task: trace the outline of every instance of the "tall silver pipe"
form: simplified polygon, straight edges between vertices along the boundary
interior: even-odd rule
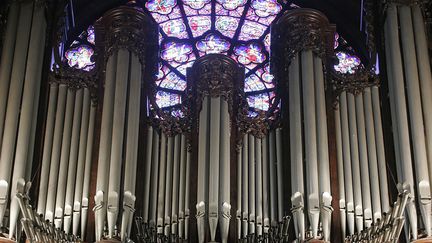
[[[59,91],[58,84],[52,83],[50,85],[48,105],[46,122],[46,126],[44,138],[44,142],[42,156],[42,164],[40,178],[38,199],[37,206],[37,214],[44,214],[46,205],[49,174],[52,149],[53,149],[53,144],[54,126],[56,113],[57,101],[57,96]]]
[[[277,222],[279,223],[283,221],[284,212],[283,205],[283,197],[284,199],[283,192],[284,188],[283,187],[283,178],[282,145],[282,133],[281,128],[276,128],[275,135],[276,151],[275,155],[276,171],[277,182],[276,186],[277,194]]]
[[[390,209],[389,195],[388,188],[387,172],[385,156],[384,143],[382,128],[381,112],[379,94],[379,88],[375,86],[371,88],[372,97],[372,101],[374,121],[375,136],[377,157],[379,176],[379,183],[381,204],[382,212],[388,212]]]
[[[10,79],[10,84],[7,101],[6,111],[4,119],[4,126],[0,127],[1,150],[0,151],[0,225],[2,224],[4,215],[7,207],[8,195],[9,190],[16,186],[11,184],[11,174],[16,143],[17,131],[23,87],[24,77],[26,70],[27,53],[29,46],[30,30],[33,12],[33,2],[28,2],[26,3],[21,3],[21,8],[18,25],[18,31],[16,39],[16,45],[14,51],[14,56]],[[3,123],[3,117],[0,117],[1,123]]]
[[[369,228],[373,222],[371,199],[370,180],[369,171],[368,156],[366,136],[366,129],[364,115],[364,103],[363,94],[361,93],[355,97],[355,104],[357,123],[357,127],[359,155],[362,195],[363,211],[364,222],[366,228]]]
[[[345,188],[344,173],[343,146],[341,122],[341,106],[339,102],[339,107],[335,111],[335,132],[336,136],[337,158],[337,167],[339,194],[339,206],[340,210],[341,230],[342,239],[345,239],[346,235],[346,205]]]
[[[65,201],[63,211],[64,209],[64,215],[63,219],[64,221],[63,230],[69,235],[72,219],[73,201],[75,186],[75,182],[77,174],[77,168],[80,137],[80,128],[85,124],[81,124],[83,105],[83,93],[84,91],[82,87],[81,89],[77,90],[75,100],[73,122],[71,133],[71,140],[70,151],[68,161],[66,188]]]
[[[179,181],[180,173],[179,169],[180,167],[182,153],[181,150],[181,136],[183,135],[176,135],[175,137],[174,146],[173,169],[172,192],[171,215],[171,220],[172,224],[171,229],[171,234],[174,235],[178,235],[178,226],[179,206],[179,189],[180,179]]]
[[[414,183],[410,144],[408,120],[407,115],[407,109],[405,101],[404,79],[401,53],[399,39],[399,30],[396,4],[389,4],[387,11],[387,15],[385,32],[389,46],[388,51],[391,57],[389,64],[390,70],[388,70],[392,78],[389,83],[389,88],[394,91],[389,95],[393,96],[393,100],[395,104],[395,118],[394,123],[397,124],[398,134],[397,132],[400,155],[400,171],[402,178],[401,185],[411,194],[411,198],[408,201],[407,208],[413,239],[417,239],[417,220],[416,211],[414,203]]]
[[[244,200],[242,196],[243,192],[242,191],[243,186],[242,183],[243,178],[242,176],[243,166],[242,164],[243,160],[242,156],[243,152],[243,148],[241,145],[239,149],[237,152],[237,210],[236,214],[237,226],[237,238],[239,241],[242,237],[242,214],[243,210],[242,205],[242,200]]]
[[[349,135],[350,142],[352,169],[353,178],[354,200],[355,211],[357,232],[363,231],[364,220],[363,222],[363,212],[361,176],[359,156],[358,145],[358,133],[355,104],[355,98],[353,94],[349,93],[347,94],[349,125],[350,137]]]
[[[157,233],[159,234],[163,234],[164,224],[164,214],[165,192],[166,169],[167,159],[167,137],[165,134],[161,133],[161,142],[159,168],[159,184],[158,188],[157,213],[157,223],[156,221],[157,228]]]
[[[352,171],[351,157],[350,138],[350,134],[348,116],[348,109],[346,93],[345,91],[340,94],[340,106],[341,122],[342,138],[342,142],[344,167],[344,178],[346,194],[346,202],[347,218],[348,234],[355,234],[355,220],[354,199]]]
[[[268,234],[270,229],[269,207],[269,169],[268,148],[268,137],[266,134],[262,139],[262,164],[263,164],[262,168],[263,200],[263,220],[264,234]]]
[[[228,107],[228,103],[224,98],[220,98],[221,105],[220,130],[221,137],[220,138],[220,181],[219,179],[220,186],[219,195],[220,193],[219,203],[221,214],[220,220],[221,242],[226,243],[228,242],[229,227],[231,216],[230,191],[231,186],[230,161],[230,137],[231,131]]]
[[[154,144],[153,128],[150,124],[147,129],[146,150],[145,172],[145,179],[144,177],[145,183],[144,182],[143,214],[143,218],[144,222],[148,223],[149,219],[150,194],[151,179],[152,161],[152,155],[153,157],[152,151],[154,146],[158,146],[158,144]]]
[[[12,236],[15,230],[19,212],[20,211],[18,202],[15,196],[17,192],[17,185],[20,180],[27,181],[27,171],[31,170],[32,166],[33,156],[32,157],[34,143],[36,120],[38,107],[34,105],[39,103],[39,94],[41,78],[44,49],[45,39],[45,35],[46,23],[44,18],[45,10],[39,7],[34,9],[33,20],[33,25],[31,30],[31,34],[25,74],[22,101],[19,118],[18,132],[16,144],[15,159],[13,165],[13,172],[11,188],[11,194],[9,235]]]
[[[249,161],[248,157],[249,153],[248,136],[246,133],[243,138],[242,157],[242,211],[242,238],[246,238],[248,234],[248,229],[249,209],[249,174],[248,170],[249,166]]]
[[[53,222],[54,218],[54,209],[55,205],[56,195],[58,180],[58,173],[59,167],[61,146],[62,142],[63,128],[64,126],[66,99],[68,87],[64,84],[60,84],[59,87],[56,112],[54,131],[53,144],[51,159],[50,165],[49,176],[46,205],[45,210],[45,218],[51,222]]]
[[[121,228],[121,237],[122,241],[126,241],[129,239],[133,221],[133,215],[135,208],[135,202],[136,198],[135,195],[137,171],[138,149],[139,125],[140,117],[141,85],[141,64],[138,57],[132,53],[131,57],[130,80],[130,84],[128,96],[127,128],[126,143],[125,170],[124,168],[124,189],[123,210]]]
[[[381,219],[381,207],[380,184],[380,179],[378,171],[377,155],[377,151],[374,123],[374,117],[372,105],[371,87],[365,88],[363,93],[365,120],[366,124],[367,142],[367,151],[369,164],[371,188],[371,197],[373,213],[373,220],[375,223],[379,219]]]
[[[167,155],[166,165],[165,190],[165,194],[164,223],[164,227],[165,231],[164,232],[165,236],[169,236],[171,232],[170,233],[171,219],[171,213],[172,193],[173,171],[174,153],[175,137],[171,136],[169,138],[168,136]]]
[[[428,113],[423,111],[421,103],[421,97],[418,71],[417,67],[416,48],[414,40],[413,25],[411,11],[411,7],[405,5],[400,7],[399,12],[401,30],[401,34],[403,61],[404,66],[407,90],[408,101],[408,105],[410,116],[411,131],[413,147],[415,169],[417,180],[417,187],[420,206],[423,222],[425,225],[427,235],[431,237],[432,233],[431,210],[432,212],[431,197],[430,178],[429,178],[426,148],[425,130],[424,125],[423,113]]]
[[[277,193],[276,186],[276,173],[275,169],[276,165],[276,155],[275,130],[271,130],[268,135],[269,145],[269,174],[270,180],[269,184],[270,188],[270,213],[271,227],[272,227],[276,226],[277,222],[277,196],[276,191]]]
[[[184,230],[185,236],[185,240],[188,240],[189,238],[189,226],[190,208],[190,204],[189,206],[190,201],[189,197],[190,193],[190,181],[191,153],[190,151],[187,152],[186,165],[186,181],[185,186],[186,184],[185,195],[185,226]]]
[[[108,239],[113,237],[119,211],[119,199],[120,187],[121,171],[123,160],[123,151],[124,135],[125,119],[127,100],[127,89],[129,80],[130,54],[128,50],[122,49],[118,50],[117,64],[117,68],[115,86],[114,105],[111,150],[110,156],[108,190],[107,210],[108,232]]]
[[[158,131],[154,130],[153,133],[153,144],[152,151],[151,182],[151,191],[150,195],[151,201],[150,200],[149,220],[150,226],[155,227],[156,227],[157,221],[157,211],[159,207],[158,204],[158,179],[159,181],[158,175],[160,159],[159,158],[163,156],[159,156],[160,146],[165,146],[165,141],[163,144],[160,138],[163,134],[159,134]]]
[[[415,4],[411,7],[412,10],[414,30],[417,62],[418,66],[422,104],[424,108],[432,107],[432,84],[431,65],[427,50],[428,50],[427,39],[426,35],[424,19],[419,4]],[[425,127],[427,148],[429,175],[430,180],[432,181],[432,116],[432,112],[423,112],[424,120],[424,125]],[[431,192],[432,194],[432,187]]]
[[[20,3],[16,2],[12,2],[9,9],[6,30],[4,34],[4,38],[1,56],[0,63],[0,141],[2,141],[4,125],[4,121],[6,109],[9,88],[10,82],[10,78],[15,49],[18,25],[20,7]],[[0,150],[1,148],[1,142],[0,144]]]
[[[208,151],[209,147],[208,137],[207,134],[209,134],[209,117],[210,119],[209,108],[210,103],[209,101],[210,97],[204,97],[202,103],[202,108],[199,114],[199,118],[198,157],[198,174],[197,197],[197,204],[196,206],[197,212],[196,216],[197,220],[198,242],[203,243],[205,239],[205,221],[206,207],[205,203],[208,190],[207,185],[208,185],[207,170],[207,162],[209,159]]]
[[[249,234],[255,234],[256,212],[255,198],[256,192],[256,185],[255,164],[255,137],[249,133],[248,138],[248,169],[249,177],[248,175],[249,183],[248,181],[249,197]]]
[[[75,183],[75,188],[73,196],[73,204],[70,206],[73,206],[73,216],[72,221],[73,223],[72,232],[74,235],[78,235],[80,222],[80,215],[82,206],[81,202],[83,194],[84,179],[86,156],[86,148],[89,141],[87,136],[89,132],[89,123],[91,103],[90,98],[90,92],[88,88],[84,88],[83,106],[81,124],[79,139],[78,157],[76,174]]]
[[[91,171],[92,157],[94,132],[95,122],[96,110],[97,108],[95,104],[91,103],[89,122],[89,126],[87,136],[87,142],[85,156],[84,179],[83,186],[83,190],[81,204],[82,205],[81,210],[81,239],[85,240],[86,227],[88,210],[89,202],[89,193],[90,183]]]
[[[218,208],[219,200],[219,180],[220,148],[220,136],[221,98],[219,97],[215,98],[211,97],[210,100],[210,137],[207,139],[210,139],[209,160],[209,218],[210,238],[212,242],[215,241],[216,235],[216,230],[218,221],[219,213],[218,215],[219,207]]]
[[[256,178],[256,182],[255,186],[256,194],[255,200],[256,208],[256,220],[257,236],[260,238],[263,234],[263,200],[262,174],[262,142],[261,138],[255,138],[255,156]]]
[[[64,211],[65,193],[67,177],[62,175],[67,175],[71,143],[71,138],[72,128],[74,121],[74,107],[76,95],[76,90],[69,88],[67,92],[66,108],[65,112],[63,132],[61,147],[60,163],[59,166],[58,174],[63,176],[58,176],[57,184],[56,189],[57,190],[56,195],[55,203],[54,222],[56,228],[61,228],[63,220]]]
[[[108,187],[109,164],[110,164],[113,119],[114,107],[115,86],[117,59],[117,53],[115,53],[107,59],[105,85],[103,103],[102,117],[100,133],[100,137],[98,159],[96,191],[94,213],[95,211],[95,230],[96,242],[101,239],[103,232],[103,228],[106,216],[106,203]]]
[[[180,239],[184,239],[185,234],[184,233],[185,208],[185,194],[186,188],[188,185],[186,183],[186,169],[187,151],[186,136],[182,133],[180,144],[181,142],[180,149],[180,167],[179,174],[180,172],[179,185],[179,191],[178,206],[179,228],[178,232],[179,236]]]
[[[301,52],[302,77],[303,91],[304,127],[306,127],[305,132],[305,140],[306,174],[308,179],[307,183],[308,193],[308,211],[313,237],[317,237],[318,235],[319,218],[320,214],[319,193],[317,145],[317,133],[315,93],[314,77],[313,66],[314,66],[313,59],[313,54],[311,50]]]
[[[293,218],[295,233],[295,238],[301,241],[303,240],[305,235],[304,214],[304,200],[303,155],[302,129],[301,98],[300,74],[299,61],[299,55],[296,53],[296,57],[292,59],[289,69],[290,82],[289,85],[289,104],[288,102],[290,116],[289,120],[290,140],[290,160],[292,176],[291,179],[292,194],[291,198]]]

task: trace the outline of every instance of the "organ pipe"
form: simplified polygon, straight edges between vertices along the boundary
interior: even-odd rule
[[[159,158],[163,157],[159,155],[160,151],[160,147],[158,146],[165,146],[165,140],[161,139],[161,135],[155,129],[153,132],[153,143],[154,145],[152,149],[152,164],[151,171],[152,169],[151,176],[151,197],[149,214],[149,218],[150,226],[152,227],[156,227],[157,225],[157,220],[158,200],[158,170],[160,163]],[[161,140],[164,140],[163,144]]]
[[[283,172],[282,157],[282,139],[281,128],[276,128],[275,136],[276,150],[276,158],[275,156],[276,162],[276,169],[277,183],[276,187],[277,193],[277,212],[278,218],[277,222],[282,222],[283,218],[283,211],[284,213],[283,206],[283,183],[282,176]]]
[[[172,224],[171,229],[171,235],[176,236],[174,235],[178,235],[178,221],[179,201],[179,186],[180,182],[179,179],[181,171],[179,171],[179,169],[181,161],[182,151],[180,150],[182,145],[181,144],[181,135],[176,135],[175,137],[174,146],[173,169],[172,192],[171,215],[171,220]]]
[[[341,233],[343,240],[346,235],[346,203],[345,190],[344,171],[343,148],[341,121],[341,106],[339,106],[335,111],[335,133],[336,137],[337,157],[337,167],[339,194],[339,205],[340,211],[341,229]]]
[[[144,186],[143,211],[143,218],[144,222],[149,222],[149,212],[151,195],[150,194],[152,164],[152,156],[153,156],[152,152],[153,148],[159,145],[154,143],[156,139],[155,138],[153,128],[150,124],[147,129],[146,150],[145,171],[145,176],[144,180],[145,180]]]
[[[249,133],[248,138],[248,169],[249,177],[248,175],[249,181],[249,215],[249,234],[253,235],[254,233],[255,235],[256,219],[256,212],[255,197],[256,191],[255,193],[256,188],[255,161],[255,137]]]
[[[262,177],[263,199],[263,219],[264,235],[268,235],[270,228],[269,207],[269,199],[268,195],[269,189],[269,169],[268,150],[269,152],[268,145],[268,137],[266,134],[262,139]]]
[[[271,130],[268,135],[269,145],[269,164],[270,194],[270,213],[271,227],[275,227],[278,221],[278,211],[277,204],[276,173],[275,169],[277,160],[276,159],[276,155],[275,148],[276,150],[275,137],[275,130]]]
[[[243,238],[246,238],[248,234],[248,230],[249,208],[249,178],[248,167],[249,169],[248,162],[249,162],[248,157],[249,153],[248,152],[248,136],[246,133],[243,138],[242,160],[242,186],[243,184],[242,193],[242,208],[243,212],[242,219],[242,228]]]
[[[129,50],[121,49],[118,52],[116,77],[115,86],[114,106],[112,130],[112,139],[109,168],[108,196],[107,207],[108,237],[111,238],[114,236],[114,231],[119,211],[119,203],[120,183],[123,147],[124,134],[125,118],[127,98],[128,75],[130,56]]]
[[[256,188],[255,186],[256,194],[255,202],[256,206],[256,222],[257,234],[258,238],[262,237],[263,231],[263,207],[262,203],[263,199],[262,175],[262,142],[261,138],[256,137],[258,138],[255,138],[255,155],[256,161],[255,159],[256,175]]]
[[[188,149],[187,153],[186,166],[186,181],[185,186],[186,184],[185,195],[185,226],[184,230],[185,236],[185,240],[188,240],[189,238],[189,226],[190,208],[189,203],[190,203],[189,199],[190,191],[190,180],[191,160],[191,153]]]
[[[186,177],[187,151],[186,136],[182,133],[180,144],[181,144],[179,154],[180,152],[180,169],[179,186],[178,191],[179,189],[178,206],[178,211],[179,225],[178,230],[179,238],[181,239],[185,239],[184,228],[185,230],[185,199],[186,187],[190,187],[189,186],[186,182]]]
[[[170,233],[171,215],[171,205],[172,187],[173,177],[174,147],[174,143],[175,137],[171,136],[168,137],[167,153],[166,166],[165,187],[165,194],[164,215],[164,235],[169,238],[171,231]]]
[[[164,226],[164,214],[165,192],[165,184],[166,176],[167,154],[167,137],[165,134],[161,134],[161,146],[160,150],[159,181],[158,191],[157,210],[157,222],[156,220],[157,228],[157,233],[159,234],[163,234]]]

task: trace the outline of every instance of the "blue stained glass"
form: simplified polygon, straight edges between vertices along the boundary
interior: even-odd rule
[[[245,84],[244,91],[247,92],[264,90],[266,87],[257,75],[253,74],[254,75],[251,75],[245,79]]]
[[[268,26],[263,25],[256,22],[248,21],[250,20],[245,20],[245,21],[242,27],[241,28],[241,33],[239,37],[239,39],[245,41],[253,39],[259,39],[264,33]]]
[[[359,67],[361,63],[360,59],[356,56],[355,55],[351,55],[345,52],[337,52],[336,55],[339,60],[339,64],[338,65],[334,65],[334,69],[338,72],[345,74],[354,74]]]
[[[267,17],[269,16],[278,14],[282,9],[282,6],[276,1],[278,0],[253,0],[251,4],[252,8],[254,9],[256,14],[261,17]]]
[[[169,107],[181,103],[181,96],[178,94],[171,93],[163,91],[157,91],[156,94],[156,104],[161,108]]]
[[[256,43],[251,43],[247,45],[241,45],[234,48],[234,52],[237,57],[238,62],[242,64],[247,65],[251,63],[261,63],[265,61],[266,57],[262,50],[262,48]]]
[[[160,87],[168,89],[183,91],[185,90],[187,85],[185,80],[184,80],[172,72],[170,72],[160,81],[159,86]]]
[[[249,106],[258,110],[267,111],[270,107],[272,98],[273,100],[274,94],[275,93],[271,92],[269,93],[265,93],[254,95],[248,96],[247,99]]]
[[[90,47],[85,45],[82,45],[77,47],[69,49],[70,50],[66,51],[65,56],[68,62],[68,66],[88,71],[92,69],[94,66],[94,62],[90,60],[93,54],[94,54],[94,50]]]
[[[167,61],[174,61],[180,63],[188,61],[189,57],[189,54],[193,53],[192,52],[192,46],[185,44],[173,42],[169,42],[165,44],[161,54],[161,58]]]
[[[230,43],[216,35],[211,34],[205,37],[205,39],[198,41],[196,45],[198,50],[203,53],[207,54],[212,53],[222,53],[226,52],[229,48],[230,47]]]
[[[229,10],[233,10],[239,7],[244,5],[246,2],[246,0],[217,0],[225,9]]]
[[[147,9],[152,12],[156,12],[162,14],[169,14],[176,5],[176,0],[151,0],[145,4]]]
[[[88,27],[87,32],[87,41],[92,44],[94,45],[95,43],[95,37],[94,26],[92,25]]]
[[[226,36],[232,38],[234,35],[240,20],[237,18],[225,16],[218,16],[216,20],[216,29]]]
[[[200,9],[206,5],[206,4],[210,2],[210,0],[183,0],[183,3],[189,6],[194,9]]]
[[[211,25],[211,20],[210,16],[196,16],[192,17],[188,17],[188,19],[189,25],[192,31],[193,36],[196,37],[200,36],[210,29]]]
[[[176,20],[171,20],[160,24],[163,31],[169,36],[171,36],[179,38],[187,38],[188,36],[187,32],[186,31],[186,25],[184,24],[182,19],[174,19]]]

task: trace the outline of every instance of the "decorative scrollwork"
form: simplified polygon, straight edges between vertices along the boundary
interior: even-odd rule
[[[146,56],[150,53],[154,52],[158,50],[158,28],[156,23],[152,20],[150,16],[139,9],[129,6],[121,6],[121,7],[108,11],[101,19],[97,21],[95,26],[96,36],[96,46],[103,50],[105,62],[111,55],[120,49],[126,49],[138,56],[142,65],[144,66],[146,62]]]
[[[352,74],[342,74],[335,71],[331,71],[331,82],[333,85],[333,89],[337,97],[341,92],[346,91],[355,94],[361,93],[365,88],[378,85],[380,84],[378,75],[376,74],[374,69],[360,68],[356,73]]]

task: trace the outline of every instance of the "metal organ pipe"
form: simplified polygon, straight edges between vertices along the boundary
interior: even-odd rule
[[[276,181],[276,173],[275,169],[276,163],[276,155],[275,148],[276,150],[275,137],[275,130],[271,130],[267,136],[268,136],[269,144],[269,164],[270,194],[270,213],[271,227],[276,227],[278,221],[277,220],[278,215],[277,206],[277,196],[276,191],[277,193],[276,186],[277,186]]]
[[[189,184],[186,184],[186,176],[187,150],[186,137],[183,133],[181,136],[180,144],[180,159],[179,157],[180,163],[180,169],[179,186],[178,191],[179,189],[178,206],[178,220],[179,218],[178,234],[180,239],[184,239],[185,235],[184,233],[185,207],[185,193],[186,187],[189,187]]]
[[[248,230],[249,208],[249,176],[248,167],[249,169],[248,162],[249,164],[248,155],[249,155],[248,148],[248,136],[246,133],[243,138],[242,159],[242,198],[242,232],[242,238],[246,238],[248,234]]]
[[[256,137],[258,138],[255,138],[255,154],[256,162],[255,160],[256,170],[256,189],[255,187],[256,193],[255,203],[256,205],[256,222],[257,234],[258,238],[261,238],[263,233],[263,207],[262,203],[263,199],[262,175],[262,142],[261,138]]]
[[[52,154],[53,144],[54,126],[56,113],[57,99],[59,88],[58,84],[51,83],[50,85],[48,105],[46,123],[46,128],[42,156],[42,162],[39,187],[39,192],[37,206],[37,214],[44,214],[46,205],[47,196],[48,182],[50,172],[51,152]]]
[[[106,203],[108,187],[108,179],[111,149],[112,133],[114,106],[115,85],[117,58],[117,53],[115,53],[108,58],[106,69],[106,73],[104,94],[101,126],[98,161],[97,177],[96,194],[94,198],[95,204],[94,210],[95,214],[95,229],[96,241],[98,241],[102,238],[104,224],[106,216]]]
[[[369,172],[368,157],[366,137],[366,133],[364,109],[364,105],[363,94],[361,93],[355,97],[355,104],[357,123],[358,143],[361,180],[362,196],[362,200],[364,208],[363,210],[364,214],[363,214],[365,226],[368,228],[370,227],[373,221],[372,209],[371,200],[370,181]]]
[[[354,199],[352,171],[351,158],[350,138],[350,134],[348,116],[348,109],[346,93],[345,91],[340,94],[340,105],[341,121],[343,153],[344,169],[344,179],[346,191],[346,200],[347,220],[348,232],[350,235],[355,233],[355,218]]]
[[[176,235],[178,235],[178,229],[179,195],[179,186],[180,182],[179,179],[181,171],[179,171],[181,160],[182,153],[181,148],[181,135],[177,135],[176,134],[174,143],[173,172],[172,190],[171,217],[171,223],[172,221],[171,230],[171,234],[175,236]]]
[[[66,192],[64,202],[64,214],[63,219],[64,223],[63,225],[63,229],[66,233],[70,232],[71,223],[72,219],[73,201],[75,186],[74,180],[76,180],[76,171],[78,160],[79,145],[80,131],[82,124],[81,124],[83,105],[83,88],[76,91],[74,111],[71,139],[71,143],[69,156],[68,163],[66,183]]]
[[[243,179],[242,174],[243,167],[242,162],[243,148],[244,147],[240,146],[237,152],[237,210],[236,214],[237,224],[237,239],[240,240],[242,239],[242,214],[243,210],[242,206],[242,202],[245,198],[242,198],[242,188],[243,190],[242,179]]]
[[[152,168],[152,158],[153,154],[152,153],[153,147],[157,146],[160,144],[155,144],[155,139],[153,133],[154,133],[153,128],[150,124],[147,129],[146,150],[145,171],[145,176],[144,180],[145,180],[144,186],[143,211],[143,218],[144,222],[149,222],[149,218],[150,200],[151,197],[150,192],[151,180],[152,172],[151,174]]]
[[[78,235],[80,222],[80,216],[82,204],[83,189],[84,183],[84,179],[86,156],[86,151],[87,143],[93,141],[88,141],[87,136],[89,132],[89,121],[91,105],[90,96],[90,92],[88,88],[84,88],[83,101],[83,106],[79,140],[78,157],[75,182],[75,189],[73,193],[73,201],[71,205],[73,208],[72,224],[73,222],[72,232],[74,235]]]
[[[169,136],[168,138],[167,153],[166,165],[165,190],[165,194],[164,215],[164,236],[169,237],[171,232],[170,231],[171,217],[170,219],[171,213],[171,206],[172,200],[171,202],[172,190],[173,173],[174,151],[174,143],[175,137],[173,136]]]
[[[378,169],[376,144],[376,140],[374,124],[374,116],[373,112],[372,103],[371,88],[367,87],[364,91],[363,95],[365,119],[366,125],[367,151],[369,164],[370,174],[370,182],[371,188],[373,216],[373,220],[375,223],[379,219],[381,219],[381,207],[380,184],[380,179]]]
[[[249,187],[248,185],[249,193],[249,234],[253,235],[254,234],[255,234],[256,213],[255,196],[256,183],[255,176],[255,137],[249,133],[248,138],[248,169],[249,177],[248,175],[249,181]]]
[[[335,133],[336,137],[337,155],[338,180],[339,192],[339,206],[340,210],[341,230],[341,235],[344,240],[346,236],[346,205],[345,190],[344,171],[343,148],[342,143],[343,145],[342,137],[341,118],[340,111],[341,107],[339,103],[339,107],[335,111]]]
[[[301,101],[300,71],[299,64],[299,55],[297,54],[292,60],[289,69],[289,81],[289,109],[290,151],[290,158],[291,170],[293,174],[291,181],[292,187],[292,194],[291,198],[293,218],[296,238],[300,241],[304,240],[305,235],[304,206],[304,189],[303,166],[302,128]]]
[[[308,198],[308,211],[313,237],[318,237],[318,232],[320,211],[319,198],[319,185],[318,178],[317,143],[316,134],[317,129],[316,124],[314,81],[313,72],[313,54],[311,50],[301,52],[302,77],[303,89],[303,99],[304,120],[305,124],[303,125],[308,128],[305,131],[305,143],[306,165],[306,173],[308,180],[307,186]]]
[[[46,203],[45,214],[45,218],[51,222],[53,222],[54,218],[54,211],[56,196],[56,192],[58,181],[58,171],[59,167],[60,153],[62,142],[62,138],[64,122],[65,111],[67,90],[67,85],[63,84],[59,84],[59,88],[56,113],[54,130],[53,145],[50,166],[49,174],[48,191]]]
[[[184,230],[185,234],[185,240],[188,240],[189,238],[189,223],[190,211],[190,207],[189,203],[190,203],[189,199],[190,191],[190,177],[191,157],[191,153],[188,149],[187,153],[186,164],[186,181],[185,186],[186,184],[185,193],[185,226]]]
[[[158,133],[155,129],[153,132],[153,144],[152,151],[151,182],[151,191],[150,196],[151,200],[150,202],[149,217],[149,221],[150,227],[157,227],[157,212],[159,207],[158,200],[159,202],[158,191],[158,170],[160,163],[159,158],[163,157],[159,155],[160,147],[165,146],[165,140],[161,139],[164,135]]]
[[[405,81],[407,87],[408,105],[410,116],[411,131],[414,157],[415,170],[416,174],[418,195],[420,204],[420,209],[423,221],[425,225],[427,235],[431,237],[432,233],[431,210],[432,212],[430,184],[428,170],[428,160],[426,150],[426,144],[424,124],[420,90],[419,77],[417,66],[416,51],[415,53],[416,48],[414,40],[413,25],[411,11],[411,7],[407,6],[400,6],[399,11],[403,60],[404,67]]]
[[[283,212],[284,214],[283,205],[283,183],[282,176],[283,172],[282,157],[282,139],[281,128],[276,128],[275,135],[276,151],[275,156],[277,183],[277,212],[278,218],[277,222],[279,222],[279,223],[283,221]]]
[[[264,233],[266,236],[269,232],[270,228],[269,207],[269,185],[268,180],[269,182],[269,169],[268,150],[269,152],[268,145],[268,137],[266,134],[262,139],[262,177],[263,199],[263,221]]]
[[[22,3],[19,16],[13,62],[11,68],[10,84],[7,101],[6,111],[4,114],[4,123],[3,121],[3,117],[0,117],[1,121],[0,125],[4,125],[0,129],[1,148],[0,153],[0,225],[2,224],[4,215],[8,204],[8,191],[17,185],[11,185],[11,174],[15,149],[20,108],[20,104],[22,96],[24,77],[26,70],[27,53],[29,46],[32,16],[33,2],[28,3]]]
[[[157,210],[157,220],[156,224],[157,228],[157,233],[159,234],[163,234],[164,232],[164,214],[165,192],[165,180],[166,176],[167,152],[167,137],[165,134],[161,133],[161,146],[160,150],[159,181],[158,191]]]

